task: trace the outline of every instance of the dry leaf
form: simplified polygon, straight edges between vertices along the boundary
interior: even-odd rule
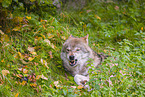
[[[0,34],[4,35],[5,34],[1,31],[3,30],[0,30]]]
[[[28,82],[25,81],[22,81],[21,85],[25,86],[24,85]]]
[[[20,27],[16,27],[11,30],[13,31],[20,31],[21,28]]]
[[[29,21],[31,18],[31,16],[29,17],[30,16],[26,16],[26,17]]]
[[[76,88],[80,89],[85,88],[81,85],[80,85]]]
[[[5,76],[10,73],[8,70],[2,70],[3,79],[4,77],[5,79],[4,75]]]
[[[72,86],[70,87],[76,89],[76,86]]]
[[[55,36],[49,33],[47,35],[48,39],[50,39],[54,37]]]
[[[60,88],[59,81],[54,81],[54,83],[53,83],[57,89],[59,86]]]
[[[30,84],[31,87],[37,87],[37,84],[35,83]]]
[[[34,47],[28,47],[28,49],[30,52],[34,52],[35,51]]]
[[[44,61],[41,57],[41,60],[40,60],[43,66],[44,64],[48,70],[49,68],[49,66],[48,68],[47,63],[45,59]]]
[[[47,80],[49,79],[42,74],[41,77],[43,79]]]
[[[36,78],[37,80],[41,78],[41,75],[37,75]]]
[[[44,41],[50,45],[50,41],[48,39],[44,39]]]
[[[61,36],[62,39],[65,40],[66,40],[66,37],[65,36]]]
[[[22,59],[19,60],[24,64],[29,64],[31,62],[27,62]]]
[[[28,60],[31,61],[35,58],[29,57]]]
[[[53,58],[52,53],[52,51],[49,51],[49,54],[50,58]]]
[[[50,68],[47,66],[47,62],[45,60],[45,65],[48,70]]]
[[[27,69],[23,69],[23,73],[25,74],[29,72],[28,71]]]
[[[22,55],[19,51],[18,53],[18,54],[21,59]]]
[[[18,93],[14,96],[17,97],[19,96],[19,93]]]
[[[2,59],[1,61],[3,64],[4,60],[4,59]]]

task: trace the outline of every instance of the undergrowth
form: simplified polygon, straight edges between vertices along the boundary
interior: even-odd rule
[[[62,9],[62,12],[52,15],[45,13],[43,17],[41,17],[35,13],[26,13],[23,11],[19,11],[19,9],[15,9],[8,17],[11,18],[8,27],[4,30],[0,30],[0,39],[1,37],[0,45],[1,49],[0,50],[0,95],[3,97],[9,97],[13,96],[17,97],[26,96],[44,96],[49,97],[53,96],[65,97],[90,96],[94,97],[99,96],[137,96],[141,97],[145,96],[145,58],[144,54],[145,46],[145,20],[145,7],[143,2],[139,0],[135,1],[135,0],[112,2],[99,1],[91,0],[94,2],[91,2],[81,10],[76,11]],[[60,53],[62,46],[64,42],[71,34],[76,37],[82,37],[89,34],[89,46],[94,49],[98,53],[102,52],[109,56],[103,63],[96,68],[92,68],[89,72],[90,72],[90,81],[86,84],[89,84],[92,91],[89,92],[75,84],[73,77],[64,70],[60,57]]]

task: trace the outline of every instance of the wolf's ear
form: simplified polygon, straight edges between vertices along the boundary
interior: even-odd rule
[[[89,34],[85,35],[87,36],[82,37],[83,41],[84,39],[85,41],[88,45],[88,40]]]
[[[74,37],[72,34],[68,37],[70,38]]]

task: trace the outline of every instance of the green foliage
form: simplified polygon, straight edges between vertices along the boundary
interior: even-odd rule
[[[18,5],[13,6],[14,11],[8,14],[6,9],[5,11],[7,15],[4,16],[9,19],[1,28],[4,27],[4,29],[0,31],[0,76],[0,94],[2,97],[9,96],[49,96],[76,97],[80,96],[84,97],[89,96],[93,97],[100,96],[145,96],[145,69],[145,58],[144,54],[145,50],[145,26],[144,18],[145,8],[144,4],[139,0],[127,0],[113,2],[99,1],[93,0],[85,7],[80,11],[67,10],[66,12],[62,11],[61,13],[53,14],[49,14],[56,11],[56,9],[52,10],[50,6],[48,10],[46,5],[53,3],[46,0],[37,0],[39,6],[42,10],[37,12],[28,12],[33,9],[37,10],[36,6],[30,5],[29,9],[24,7],[26,2],[19,2],[16,0],[13,1],[9,0],[2,0],[2,8],[8,9],[13,2],[17,3]],[[88,91],[84,89],[80,89],[75,83],[72,76],[66,72],[65,72],[61,62],[60,55],[61,48],[64,41],[68,38],[70,34],[79,37],[89,34],[89,43],[92,48],[98,53],[102,52],[110,56],[97,68],[93,68],[89,70],[90,74],[90,81],[86,84],[89,84],[92,91],[88,92]],[[35,0],[29,0],[33,3],[37,1]],[[43,9],[43,5],[47,9]],[[46,3],[42,4],[42,1]],[[36,14],[40,12],[42,14]]]

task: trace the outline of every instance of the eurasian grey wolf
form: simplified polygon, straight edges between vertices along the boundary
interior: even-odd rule
[[[88,44],[88,35],[87,35],[84,37],[78,38],[74,37],[71,35],[65,42],[63,45],[61,52],[61,57],[63,64],[63,66],[67,72],[68,71],[73,77],[74,75],[74,81],[79,85],[85,86],[85,82],[89,81],[89,76],[88,72],[89,68],[91,68],[90,66],[86,66],[89,64],[89,61],[92,61],[94,67],[97,67],[105,57],[104,55],[100,54],[97,53],[90,48]]]

